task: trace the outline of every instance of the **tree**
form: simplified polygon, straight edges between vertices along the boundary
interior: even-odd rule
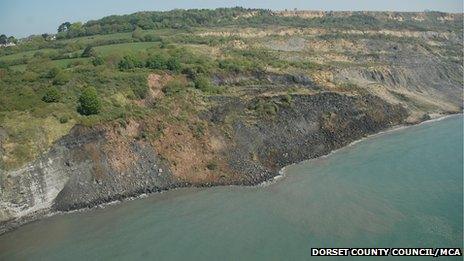
[[[12,43],[16,44],[17,43],[17,39],[13,36],[9,36],[11,37],[8,37],[8,43]]]
[[[60,94],[56,87],[49,87],[45,92],[42,98],[42,101],[49,103],[56,102],[58,102],[60,98]]]
[[[143,35],[142,31],[138,26],[132,33],[132,38],[139,40],[143,40]]]
[[[8,43],[8,39],[6,35],[2,34],[1,36],[0,34],[0,44],[7,44]]]
[[[140,17],[137,22],[137,25],[143,29],[146,30],[153,29],[155,26],[152,20],[148,17]]]
[[[79,98],[79,104],[77,109],[80,114],[85,115],[99,114],[101,107],[101,101],[95,88],[93,87],[88,87],[83,90],[83,91]]]
[[[63,23],[59,26],[57,31],[60,33],[60,32],[64,32],[68,31],[71,25],[71,23],[69,22],[65,22]]]
[[[91,46],[87,46],[84,50],[81,56],[82,57],[94,57],[96,56],[96,52],[95,51]]]
[[[88,26],[85,28],[86,34],[87,35],[95,35],[101,33],[102,33],[101,26],[99,24],[95,24],[97,25]]]
[[[81,29],[83,25],[82,22],[74,22],[76,23],[72,23],[69,27],[68,29],[71,30],[79,30]]]
[[[82,27],[82,23],[80,22],[75,22],[70,25],[67,32],[67,37],[76,37],[82,35],[84,33],[84,29]]]

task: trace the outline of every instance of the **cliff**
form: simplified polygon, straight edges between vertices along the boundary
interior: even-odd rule
[[[142,140],[137,140],[135,132],[131,134],[127,131],[140,132],[140,129],[130,130],[130,127],[101,126],[93,128],[75,126],[70,133],[58,141],[49,152],[25,167],[11,172],[1,180],[2,194],[1,217],[4,231],[14,225],[11,219],[53,211],[63,211],[89,207],[146,193],[193,185],[202,186],[234,184],[255,185],[278,175],[279,169],[287,165],[326,154],[364,136],[401,123],[407,116],[406,110],[400,106],[393,106],[373,96],[359,97],[352,97],[335,93],[324,93],[313,95],[293,95],[287,102],[288,96],[267,97],[264,102],[276,105],[275,114],[258,117],[251,123],[238,119],[232,123],[229,136],[211,136],[205,144],[217,158],[218,168],[209,166],[215,174],[199,181],[195,176],[202,174],[193,172],[180,176],[184,173],[172,173],[167,162],[158,153],[156,147]],[[231,115],[243,114],[255,101],[215,97],[215,102],[219,104],[202,115],[211,122],[210,131],[217,133]],[[176,164],[188,164],[189,158],[179,159]],[[188,157],[196,157],[194,149]]]

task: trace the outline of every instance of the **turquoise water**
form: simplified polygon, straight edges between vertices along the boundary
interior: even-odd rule
[[[341,150],[327,157],[291,166],[286,170],[286,176],[275,183],[258,187],[220,187],[204,189],[186,189],[173,191],[90,211],[54,216],[27,225],[0,237],[0,260],[30,259],[65,260],[137,260],[141,259],[178,260],[308,260],[311,247],[463,247],[463,141],[462,116],[455,116],[440,121],[423,124],[375,136]]]

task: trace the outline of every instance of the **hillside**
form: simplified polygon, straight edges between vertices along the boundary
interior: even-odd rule
[[[273,177],[286,165],[326,154],[364,136],[401,124],[416,123],[438,115],[462,112],[463,61],[462,14],[437,13],[273,11],[233,8],[210,10],[177,10],[166,12],[143,12],[130,15],[108,17],[85,23],[62,23],[57,36],[44,35],[23,39],[15,46],[0,49],[0,149],[1,154],[0,191],[0,221],[4,230],[24,221],[24,217],[34,218],[50,211],[83,208],[131,196],[178,187],[235,184],[256,184]]]

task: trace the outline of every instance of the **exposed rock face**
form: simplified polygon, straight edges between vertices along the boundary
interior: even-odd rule
[[[134,122],[124,128],[112,126],[91,128],[76,126],[71,133],[60,140],[49,152],[27,167],[6,174],[1,182],[1,220],[3,224],[2,231],[12,227],[16,218],[51,211],[84,208],[141,194],[189,185],[188,181],[178,181],[150,144],[135,138],[137,126]],[[276,105],[275,115],[257,115],[256,122],[247,123],[239,118],[233,122],[232,136],[228,138],[228,145],[220,152],[228,160],[229,168],[237,174],[236,180],[214,181],[195,185],[240,184],[250,185],[259,183],[277,175],[280,168],[286,165],[322,155],[361,137],[400,123],[407,115],[406,110],[398,105],[391,105],[374,96],[352,97],[335,93],[323,93],[315,95],[299,95],[266,97],[264,102]],[[232,115],[247,113],[257,100],[245,101],[225,97],[218,100],[221,104],[205,114],[213,126],[221,126],[226,118]]]
[[[88,128],[80,126],[76,126],[71,133],[60,140],[49,152],[27,167],[2,175],[3,179],[0,182],[0,222],[5,224],[0,228],[0,232],[8,228],[6,221],[10,221],[10,226],[14,226],[14,218],[21,217],[56,210],[68,210],[88,207],[128,197],[169,188],[174,184],[170,171],[156,154],[151,146],[142,142],[131,139],[126,143],[111,144],[116,140],[110,136],[111,132],[104,128]],[[126,158],[116,162],[108,158],[113,155],[114,150],[119,150],[119,155]],[[117,166],[126,162],[127,166]]]
[[[323,93],[315,95],[293,95],[289,103],[284,96],[266,97],[266,102],[274,104],[278,107],[276,115],[261,116],[259,120],[251,124],[241,121],[236,121],[233,126],[234,134],[232,138],[232,145],[227,148],[227,152],[231,168],[245,176],[244,184],[256,184],[275,176],[280,169],[287,165],[326,154],[364,136],[400,123],[409,115],[404,108],[398,105],[391,105],[374,96],[358,97],[352,97],[335,93]],[[246,104],[236,100],[226,102],[224,100],[211,117],[213,122],[221,122],[231,113],[253,105],[255,99]],[[284,98],[285,103],[281,103]]]
[[[451,61],[443,58],[436,54],[432,55],[426,50],[413,44],[391,43],[386,43],[374,40],[364,40],[365,44],[363,44],[369,48],[369,52],[380,54],[373,60],[387,65],[372,67],[353,67],[338,70],[335,74],[335,81],[342,82],[351,82],[365,89],[369,92],[379,96],[393,103],[402,103],[411,110],[422,111],[442,110],[443,111],[459,111],[462,105],[462,74],[463,68],[461,63],[457,61]]]

